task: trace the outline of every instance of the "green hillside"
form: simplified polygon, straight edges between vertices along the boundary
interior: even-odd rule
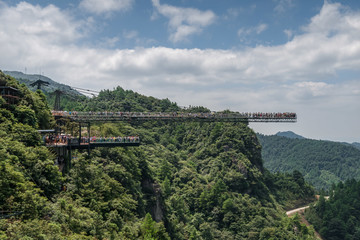
[[[349,180],[344,183],[341,182],[336,185],[333,185],[330,192],[330,197],[328,201],[321,195],[319,202],[309,208],[306,212],[306,217],[314,226],[325,239],[346,239],[360,239],[360,206],[359,202],[360,194],[360,182],[355,180]]]
[[[22,96],[16,105],[8,105],[0,96],[0,210],[0,239],[314,239],[313,231],[300,223],[298,218],[287,218],[283,209],[312,200],[314,192],[298,171],[287,174],[272,174],[263,168],[259,143],[254,132],[244,123],[170,123],[162,122],[97,124],[92,127],[92,132],[99,136],[139,135],[143,144],[137,148],[99,148],[92,151],[90,156],[81,151],[73,153],[72,167],[67,174],[61,174],[54,163],[57,157],[41,144],[40,136],[36,132],[36,128],[49,128],[54,126],[44,95],[40,92],[31,92],[24,86],[0,72],[0,81],[19,89]],[[100,111],[112,109],[138,111],[174,111],[179,109],[176,104],[166,99],[160,100],[118,88],[113,91],[103,91],[97,98],[82,100],[73,104],[71,108],[82,110]],[[188,111],[209,111],[200,106]]]
[[[75,95],[80,96],[81,94],[73,89],[69,86],[56,82],[49,78],[45,76],[36,74],[25,74],[21,72],[15,71],[4,71],[4,74],[8,75],[14,78],[20,83],[22,83],[26,85],[30,90],[35,91],[36,91],[36,87],[35,86],[31,86],[29,85],[36,81],[40,80],[48,82],[50,84],[41,87],[43,91],[47,96],[53,92],[58,89],[70,95]]]
[[[345,145],[341,143],[307,139],[292,139],[286,137],[257,135],[262,146],[262,155],[264,162],[264,166],[272,172],[291,172],[298,169],[304,176],[305,180],[311,183],[318,189],[329,189],[333,183],[353,178],[360,179],[360,150],[350,145]]]
[[[50,83],[47,85],[42,85],[41,88],[42,91],[46,97],[49,106],[52,110],[54,107],[56,95],[54,92],[58,90],[62,92],[61,97],[61,109],[69,108],[71,109],[75,102],[81,102],[86,101],[87,97],[69,86],[64,84],[59,83],[45,76],[36,74],[25,74],[21,72],[17,71],[4,71],[4,74],[8,75],[14,78],[21,84],[23,84],[32,91],[36,91],[38,87],[30,85],[38,80],[40,80]]]

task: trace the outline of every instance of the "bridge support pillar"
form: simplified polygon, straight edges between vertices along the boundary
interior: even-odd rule
[[[82,127],[84,127],[88,128],[87,129],[87,135],[89,136],[87,136],[89,139],[89,141],[91,136],[90,134],[91,124],[92,123],[88,122],[82,123],[86,125],[83,126],[81,121],[80,123],[79,121],[79,144],[83,143],[82,142],[81,139],[82,141]],[[88,144],[88,155],[90,155],[90,144]]]
[[[62,146],[64,147],[58,147],[54,148],[54,150],[56,153],[57,156],[56,163],[54,164],[58,165],[60,171],[64,173],[68,173],[71,168],[71,161],[72,157],[71,148],[68,149],[67,146]]]
[[[88,148],[88,156],[90,156],[90,136],[91,138],[90,131],[90,126],[91,128],[90,123],[89,121],[88,124],[87,129],[88,133],[88,137],[89,141]]]

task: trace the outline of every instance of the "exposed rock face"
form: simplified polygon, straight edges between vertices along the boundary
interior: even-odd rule
[[[159,222],[164,220],[164,211],[163,202],[160,185],[157,183],[151,182],[151,180],[149,179],[145,179],[142,183],[142,187],[144,191],[144,193],[148,194],[148,197],[151,203],[149,207],[152,217],[156,222]]]

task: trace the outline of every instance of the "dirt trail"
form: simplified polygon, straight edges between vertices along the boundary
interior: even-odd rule
[[[306,207],[303,207],[291,210],[286,212],[287,216],[290,216],[295,214],[296,213],[302,211],[303,213],[305,209],[310,207],[308,206],[304,206]]]
[[[306,207],[301,207],[296,209],[290,210],[286,212],[287,216],[289,216],[289,217],[296,214],[297,213],[298,213],[300,217],[300,221],[306,225],[306,226],[310,226],[311,224],[305,219],[304,214],[304,210],[310,207],[308,206],[304,206]],[[323,240],[319,233],[316,231],[315,230],[315,235],[318,239]]]

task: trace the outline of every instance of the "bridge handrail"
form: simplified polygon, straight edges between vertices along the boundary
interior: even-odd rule
[[[108,137],[81,137],[80,142],[78,137],[75,137],[67,135],[59,135],[55,136],[49,136],[45,137],[44,141],[46,146],[57,145],[73,145],[88,144],[107,143],[140,143],[140,137],[136,136]]]
[[[279,119],[286,120],[297,120],[297,114],[292,112],[276,113],[267,113],[259,112],[251,113],[247,112],[239,113],[225,113],[221,112],[199,113],[170,112],[106,112],[85,112],[69,111],[71,112],[63,111],[51,111],[54,116],[68,117],[74,120],[80,120],[86,118],[101,118],[122,120],[133,119],[143,120],[160,119],[233,119],[254,120],[261,119],[268,120],[272,119],[275,120]]]

